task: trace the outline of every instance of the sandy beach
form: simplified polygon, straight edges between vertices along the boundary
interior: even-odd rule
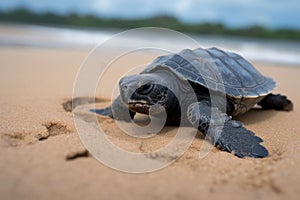
[[[203,159],[198,159],[198,152],[204,140],[197,136],[184,155],[171,165],[161,170],[155,172],[142,174],[129,174],[114,170],[100,163],[87,153],[82,145],[75,128],[72,113],[65,108],[72,96],[73,85],[78,69],[89,52],[88,50],[78,50],[47,48],[1,47],[0,52],[0,168],[0,199],[123,199],[265,199],[298,199],[300,194],[300,122],[300,113],[298,107],[300,103],[300,94],[297,88],[300,84],[300,66],[284,66],[255,63],[256,68],[265,75],[273,77],[279,84],[275,92],[287,95],[294,102],[294,111],[288,112],[253,110],[237,118],[264,140],[263,145],[268,149],[270,154],[267,158],[259,159],[241,159],[215,148]],[[141,150],[141,143],[132,139],[121,133],[116,124],[111,123],[111,119],[99,117],[99,121],[108,131],[109,138],[117,145],[134,152]],[[149,150],[154,149],[167,143],[176,131],[174,127],[168,127],[163,134],[150,141],[143,143],[143,149]],[[147,59],[151,61],[152,57],[143,56],[126,59],[122,64],[128,66],[133,65],[135,59]],[[107,106],[110,102],[104,101],[108,97],[99,92],[97,106],[102,107]],[[107,86],[112,85],[113,81],[106,81]]]

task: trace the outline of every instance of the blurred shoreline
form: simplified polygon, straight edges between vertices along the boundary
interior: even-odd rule
[[[98,45],[107,41],[116,34],[122,33],[122,30],[112,29],[103,29],[103,30],[55,27],[36,25],[14,24],[0,23],[0,47],[28,47],[49,48],[82,49],[90,50]],[[192,34],[186,34],[198,43],[200,47],[205,48],[213,47],[214,46],[228,51],[232,51],[240,54],[251,61],[269,64],[274,64],[294,66],[300,65],[300,42],[294,41],[282,41],[266,39],[247,38],[222,36],[215,36]],[[174,47],[180,47],[189,48],[184,44],[171,36],[173,35],[163,34],[158,37],[150,33],[147,35],[135,35],[129,38],[123,38],[117,43],[110,47],[115,48],[125,48],[138,43],[147,43],[154,47],[159,43],[164,45],[166,49]]]

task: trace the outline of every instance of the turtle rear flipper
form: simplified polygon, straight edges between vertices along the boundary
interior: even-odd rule
[[[218,147],[229,152],[231,152],[235,155],[239,157],[249,157],[260,158],[268,156],[268,151],[260,144],[263,140],[259,137],[255,136],[253,132],[248,130],[244,128],[242,123],[237,121],[233,120],[225,114],[221,112],[216,108],[213,108],[214,112],[212,113],[212,109],[207,101],[202,101],[191,104],[189,107],[187,113],[188,118],[192,125],[196,126],[203,134],[207,135],[212,142]],[[211,112],[214,116],[211,118]]]
[[[262,106],[263,109],[271,109],[287,111],[292,111],[293,109],[293,103],[285,96],[279,94],[275,95],[274,94],[270,94],[268,95],[257,104],[261,106]]]

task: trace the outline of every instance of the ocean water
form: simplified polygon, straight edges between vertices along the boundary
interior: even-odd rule
[[[85,48],[92,49],[98,45],[108,41],[117,34],[122,35],[120,30],[95,30],[91,29],[63,28],[31,25],[22,25],[2,24],[0,27],[0,46],[22,46],[31,47],[64,48]],[[252,61],[262,62],[275,64],[296,65],[300,65],[300,41],[284,41],[264,39],[245,38],[237,37],[213,36],[206,35],[186,34],[191,38],[197,42],[202,48],[217,47],[226,50],[235,52]],[[129,36],[119,37],[118,41],[112,43],[111,47],[118,48],[127,47],[131,45],[146,44],[153,46],[164,46],[166,49],[174,47],[189,48],[189,45],[185,46],[185,43],[166,31],[162,31],[153,35],[153,30],[148,33],[145,30],[142,35],[138,33]]]

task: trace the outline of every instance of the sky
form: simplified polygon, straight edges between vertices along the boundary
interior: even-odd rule
[[[61,14],[67,14],[71,12],[75,12],[79,14],[92,14],[104,17],[115,18],[143,18],[158,15],[171,15],[186,23],[191,23],[212,22],[217,23],[219,22],[231,27],[245,27],[253,25],[263,25],[272,28],[293,28],[300,29],[300,0],[0,0],[0,10],[8,10],[20,7],[24,7],[37,12],[51,11]]]

